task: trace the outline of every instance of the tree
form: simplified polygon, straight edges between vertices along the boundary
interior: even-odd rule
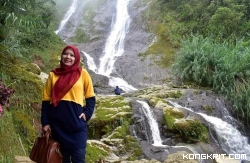
[[[236,32],[240,31],[240,27],[242,23],[242,19],[244,15],[242,12],[238,12],[231,9],[227,7],[219,7],[216,12],[211,18],[209,22],[209,27],[210,31],[213,31],[219,34],[221,33],[224,38],[230,37],[229,36],[233,33],[238,33]]]

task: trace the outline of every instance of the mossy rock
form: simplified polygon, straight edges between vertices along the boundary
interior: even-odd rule
[[[165,109],[164,114],[164,119],[166,124],[168,128],[168,129],[172,130],[174,125],[175,119],[180,119],[184,117],[184,113],[180,111],[175,110],[172,108],[167,108],[169,109]]]
[[[121,126],[122,128],[114,134],[118,137],[120,137],[124,136],[124,133],[126,133],[126,128],[127,128],[125,124],[130,123],[132,114],[131,109],[130,102],[123,97],[121,96],[113,96],[109,97],[105,96],[105,97],[98,96],[97,99],[96,109],[92,118],[88,123],[89,135],[90,139],[91,138],[97,139],[102,137],[106,137],[111,134],[111,133],[117,129],[117,127]]]
[[[184,120],[186,121],[177,122],[179,123],[174,123],[173,128],[173,132],[178,135],[179,138],[186,143],[191,143],[204,142],[208,142],[208,138],[209,138],[208,134],[208,130],[206,126],[199,121],[197,120]]]
[[[99,160],[104,158],[110,154],[108,153],[112,150],[105,145],[106,144],[102,144],[95,142],[88,142],[86,150],[86,162],[98,162]]]

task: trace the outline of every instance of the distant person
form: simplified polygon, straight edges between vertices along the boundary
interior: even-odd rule
[[[120,95],[121,93],[121,91],[119,87],[117,85],[114,91],[116,95]]]

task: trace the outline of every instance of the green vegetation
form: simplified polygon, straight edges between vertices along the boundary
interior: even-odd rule
[[[223,95],[232,103],[234,113],[237,115],[240,120],[242,120],[249,125],[250,123],[250,103],[249,96],[250,88],[249,84],[250,76],[250,63],[249,65],[250,57],[249,55],[250,51],[248,44],[241,39],[234,42],[223,42],[225,43],[216,42],[210,38],[204,38],[201,36],[193,36],[192,38],[183,40],[182,42],[182,46],[179,51],[176,61],[173,65],[173,70],[174,74],[180,78],[183,82],[188,81],[192,81],[198,85],[211,87],[214,91]]]
[[[122,144],[124,144],[123,148],[122,146],[119,152],[120,152],[121,156],[122,155],[129,152],[130,154],[128,158],[128,161],[132,161],[136,160],[143,154],[141,148],[138,144],[136,139],[133,137],[129,135],[128,135],[123,139]]]
[[[18,134],[15,130],[14,124],[12,118],[12,113],[6,111],[3,118],[2,116],[0,119],[0,126],[1,124],[0,133],[1,137],[0,138],[0,146],[1,144],[0,153],[0,162],[3,162],[8,160],[12,160],[15,154],[25,155],[26,153],[22,146],[22,140],[21,140],[19,135]]]
[[[184,113],[180,111],[176,111],[172,109],[166,109],[164,112],[164,119],[167,126],[169,130],[172,130],[174,125],[174,123],[176,119],[180,119],[184,117]]]
[[[95,116],[88,122],[89,136],[88,134],[89,139],[104,139],[105,144],[113,146],[118,147],[116,154],[120,156],[125,154],[130,153],[128,160],[135,160],[143,154],[138,144],[136,139],[132,136],[130,136],[129,128],[131,124],[133,124],[131,111],[130,102],[125,99],[124,97],[120,96],[111,96],[109,97],[105,96],[103,97],[97,96],[97,107],[95,111]],[[91,162],[96,157],[91,155],[97,155],[100,159],[107,155],[99,154],[100,149],[93,151],[89,149],[91,148],[87,148],[87,158],[87,162],[89,161]],[[109,149],[105,150],[106,151]]]
[[[86,162],[97,162],[101,159],[106,157],[107,156],[108,156],[110,149],[108,149],[96,143],[91,143],[87,145],[86,154]]]
[[[191,120],[189,121],[184,121],[177,123],[176,122],[173,126],[173,131],[177,134],[178,134],[180,139],[185,142],[188,143],[204,142],[208,142],[208,130],[205,125],[201,124],[198,120]]]
[[[121,138],[127,135],[129,126],[132,122],[131,121],[131,109],[129,101],[128,101],[121,96],[112,96],[108,98],[107,97],[103,98],[99,96],[98,95],[95,113],[95,118],[92,118],[89,122],[89,137],[94,139],[104,137],[109,135],[112,133],[117,137]]]
[[[208,105],[204,106],[203,105],[204,110],[209,114],[213,112],[214,108],[212,106]]]

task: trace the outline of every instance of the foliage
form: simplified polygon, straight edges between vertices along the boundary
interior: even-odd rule
[[[54,8],[55,3],[51,0],[18,0],[16,1],[12,0],[7,1],[1,1],[0,6],[1,7],[0,18],[1,35],[0,44],[6,47],[7,52],[15,53],[20,55],[20,51],[21,47],[20,43],[22,40],[22,36],[32,31],[36,31],[37,29],[48,28],[54,12]]]
[[[217,0],[213,1],[187,0],[182,1],[178,0],[175,1],[171,0],[168,1],[164,0],[158,0],[158,2],[162,12],[164,12],[163,20],[169,16],[174,19],[177,24],[177,29],[175,25],[175,35],[181,36],[185,35],[189,35],[192,33],[196,34],[200,34],[206,37],[213,35],[214,38],[221,39],[222,43],[226,39],[235,39],[243,37],[249,37],[246,32],[249,31],[250,26],[249,22],[250,16],[249,10],[250,6],[249,2],[235,0],[227,1],[221,1]],[[170,23],[165,25],[169,27],[176,23],[169,22]]]
[[[246,123],[250,124],[250,107],[249,94],[250,86],[249,88],[250,73],[249,68],[250,70],[250,55],[249,57],[250,49],[247,45],[243,38],[236,41],[220,43],[216,42],[210,38],[204,38],[200,36],[194,36],[190,39],[184,39],[175,62],[172,67],[174,73],[178,78],[184,82],[187,81],[192,81],[199,85],[204,86],[208,86],[214,89],[214,91],[223,95],[231,102],[233,106],[234,112],[240,119],[245,121]]]

